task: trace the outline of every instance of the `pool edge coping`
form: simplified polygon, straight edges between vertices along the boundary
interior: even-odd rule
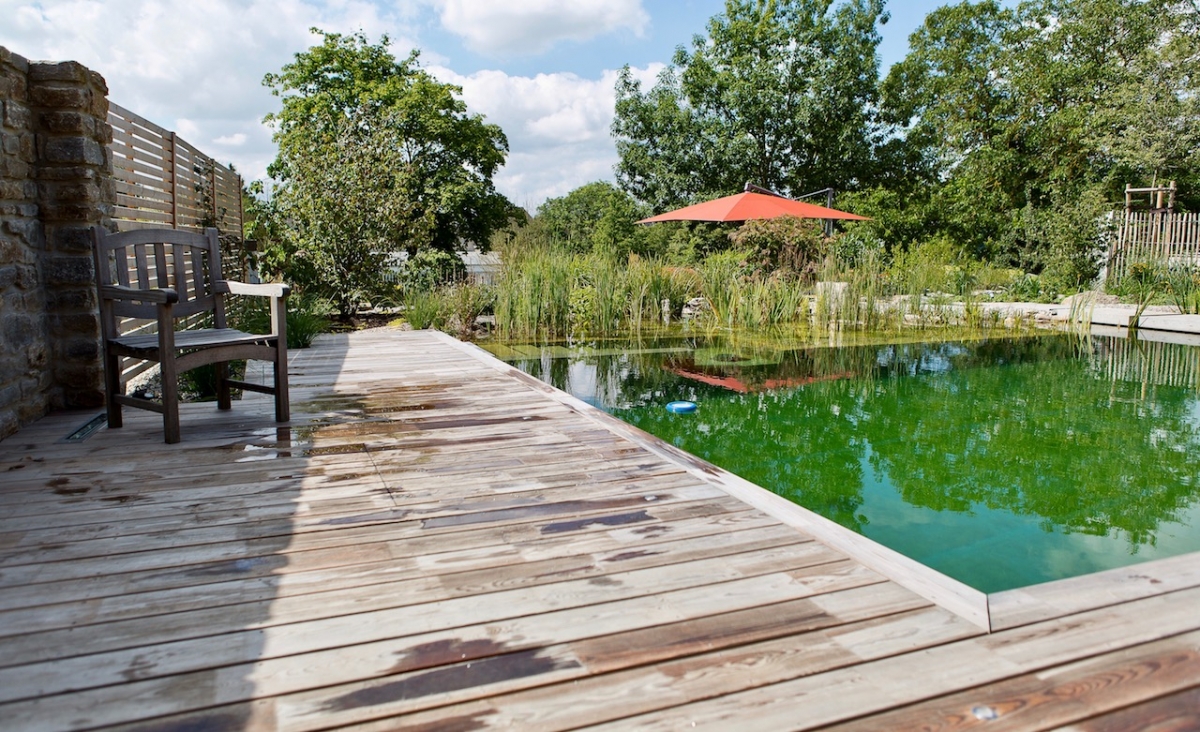
[[[458,350],[532,387],[615,433],[687,470],[690,474],[721,489],[733,497],[841,552],[890,580],[987,631],[1004,630],[1200,585],[1200,551],[993,593],[982,592],[780,496],[767,489],[689,453],[578,398],[517,369],[482,348],[438,331],[431,331]]]

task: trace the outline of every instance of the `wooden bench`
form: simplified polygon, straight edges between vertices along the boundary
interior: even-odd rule
[[[103,340],[108,427],[122,427],[122,405],[162,413],[166,443],[180,442],[177,375],[206,364],[216,364],[218,409],[231,410],[231,387],[275,395],[275,421],[289,421],[286,339],[286,300],[290,287],[282,284],[247,284],[223,279],[217,230],[209,228],[203,234],[171,229],[144,229],[112,234],[99,227],[94,227],[94,250]],[[270,297],[271,333],[253,334],[227,327],[225,296],[231,294]],[[161,402],[126,395],[120,359],[130,358],[159,363],[162,379]],[[274,377],[271,387],[229,379],[229,361],[245,359],[272,361]],[[157,333],[122,334],[119,325],[125,317],[157,321]],[[178,319],[198,317],[204,327],[176,330]]]

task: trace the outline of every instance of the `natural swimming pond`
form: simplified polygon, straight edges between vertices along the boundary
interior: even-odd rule
[[[1070,335],[829,346],[766,339],[674,335],[632,342],[484,346],[506,361],[661,438],[981,591],[994,592],[1200,550],[1200,350],[1187,346]],[[675,400],[693,400],[699,407],[693,414],[670,414],[664,405]]]

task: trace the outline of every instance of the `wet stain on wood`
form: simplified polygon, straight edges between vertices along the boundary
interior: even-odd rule
[[[438,528],[507,521],[515,521],[555,515],[575,515],[592,511],[624,508],[645,503],[647,499],[639,495],[591,501],[582,500],[535,504],[522,507],[464,514],[428,519],[423,524],[424,528]],[[550,532],[574,530],[570,528],[550,529],[551,525],[543,529],[544,534],[548,528]],[[638,520],[652,520],[648,515],[644,518],[624,522],[633,524]],[[669,494],[656,495],[656,499],[670,498]],[[601,521],[604,519],[581,519],[588,521]],[[645,514],[644,510],[631,515]],[[573,522],[565,522],[564,527]]]
[[[273,565],[276,561],[269,557],[247,557],[233,560],[202,565],[180,572],[184,576],[205,577],[209,576],[242,575],[252,572],[266,564]]]
[[[324,711],[343,711],[388,704],[489,685],[511,680],[527,678],[557,671],[577,668],[581,665],[576,660],[562,660],[541,656],[542,649],[532,649],[442,668],[365,688],[336,697],[323,706]]]
[[[541,530],[542,534],[552,534],[576,531],[593,526],[620,526],[656,520],[645,509],[633,512],[581,519],[544,525]]]
[[[638,550],[636,551],[623,552],[604,559],[603,561],[613,563],[620,562],[662,554],[664,552],[654,551]]]
[[[509,416],[488,418],[468,418],[419,421],[415,420],[407,423],[420,430],[428,431],[469,427],[480,427],[514,423],[517,421]],[[547,420],[545,416],[534,415],[521,418],[520,422],[524,423]]]
[[[352,443],[344,445],[336,445],[324,447],[314,447],[304,452],[310,456],[318,456],[357,453],[367,451],[365,443]]]
[[[84,495],[92,489],[86,485],[81,487],[73,488],[61,487],[55,488],[53,492],[58,495],[73,497]]]
[[[659,524],[643,527],[632,530],[635,534],[652,538],[658,536],[668,533],[672,530],[671,527]]]
[[[123,504],[130,502],[134,502],[148,500],[148,496],[140,495],[121,494],[123,495],[107,496],[100,497],[102,501]]]
[[[365,514],[337,517],[323,520],[318,522],[318,525],[329,526],[346,525],[373,522],[392,521],[402,520],[409,512],[407,511],[397,511],[389,510]]]
[[[122,672],[122,676],[129,681],[135,681],[147,677],[151,671],[158,665],[150,661],[142,654],[137,654],[129,664],[127,668]]]
[[[396,653],[402,658],[389,670],[388,674],[395,674],[414,671],[499,655],[509,650],[506,644],[485,638],[466,641],[458,639],[451,639],[418,645]]]

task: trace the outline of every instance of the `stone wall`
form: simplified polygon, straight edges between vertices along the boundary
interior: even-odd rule
[[[108,146],[112,133],[107,121],[107,87],[101,76],[74,62],[31,62],[0,46],[0,270],[0,439],[53,409],[102,406],[102,369],[89,228],[95,224],[108,225],[115,196]]]

